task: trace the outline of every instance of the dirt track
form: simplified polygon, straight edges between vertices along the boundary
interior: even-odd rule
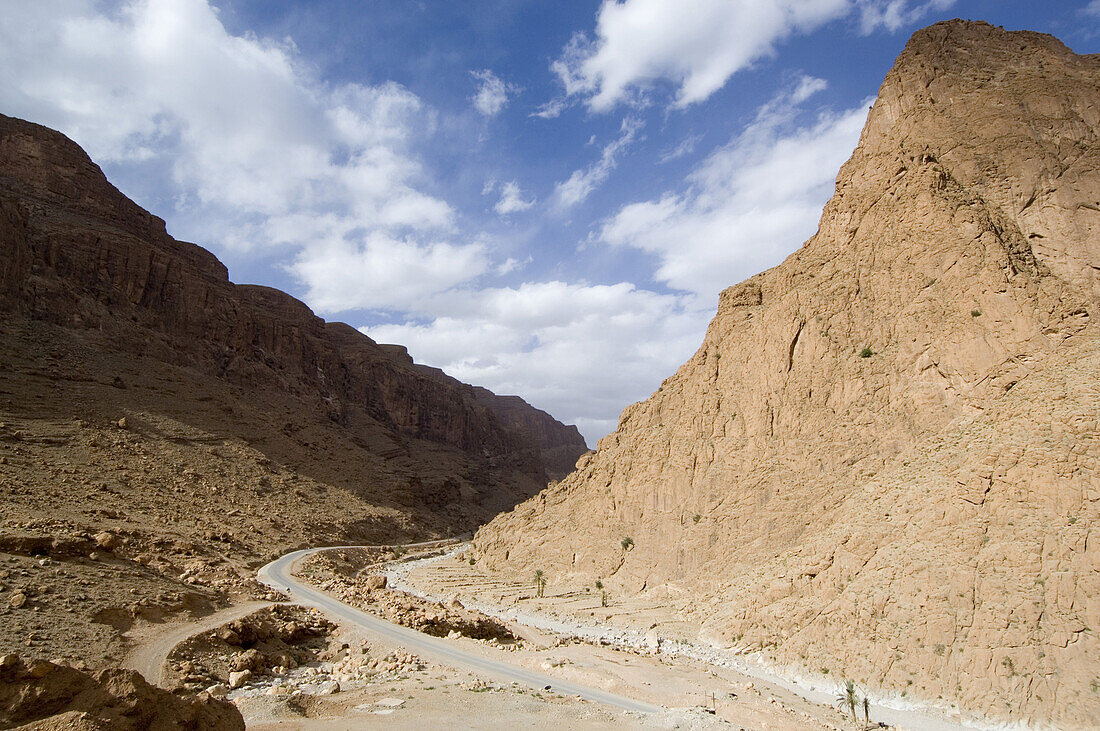
[[[169,625],[148,627],[138,640],[138,644],[124,661],[123,666],[138,671],[151,683],[158,686],[162,684],[164,666],[168,656],[177,645],[196,634],[215,628],[272,604],[266,601],[250,601],[213,613],[193,622],[175,623]]]

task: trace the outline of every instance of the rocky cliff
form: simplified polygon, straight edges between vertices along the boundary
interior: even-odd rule
[[[578,459],[589,450],[583,437],[575,425],[563,425],[546,412],[534,408],[521,398],[513,395],[497,395],[484,388],[475,387],[475,398],[487,407],[505,424],[530,436],[540,448],[542,460],[551,479],[560,480],[572,472]]]
[[[530,444],[497,421],[465,389],[420,375],[412,364],[391,360],[371,339],[340,323],[325,323],[300,302],[276,289],[230,283],[225,267],[203,248],[171,239],[160,220],[139,208],[108,183],[97,166],[75,145],[57,133],[12,118],[0,117],[0,180],[5,227],[5,267],[0,272],[0,292],[8,309],[43,320],[114,333],[124,346],[249,387],[276,387],[310,400],[336,422],[346,425],[354,408],[401,434],[451,445],[468,452],[503,458],[530,448]],[[529,461],[516,466],[538,476],[541,464]]]
[[[371,543],[466,532],[545,487],[548,473],[540,440],[517,419],[500,417],[475,388],[424,369],[344,324],[324,322],[298,300],[271,288],[230,283],[225,268],[209,251],[169,237],[163,222],[120,194],[75,143],[44,127],[0,115],[0,545],[0,557],[41,578],[0,582],[18,588],[26,602],[0,608],[0,649],[118,662],[120,634],[143,617],[161,617],[185,610],[184,596],[201,608],[239,591],[256,594],[250,581],[258,564],[277,553],[306,544]],[[93,554],[110,557],[119,576],[92,580],[95,564],[75,566],[81,585],[41,568],[32,558],[60,553],[59,545],[91,546],[69,564]],[[568,429],[528,406],[529,418],[566,433]],[[91,539],[106,535],[107,551]],[[139,603],[129,591],[144,585]]]
[[[1100,330],[1100,57],[1076,55],[1051,36],[955,20],[917,31],[886,77],[854,154],[841,170],[817,234],[782,264],[724,292],[700,350],[647,400],[626,408],[617,427],[570,477],[478,531],[475,542],[481,564],[516,573],[540,567],[558,583],[581,585],[599,577],[614,593],[644,593],[701,625],[704,636],[810,672],[857,679],[867,687],[930,700],[942,698],[974,713],[1082,727],[1100,717],[1100,554],[1095,526],[1100,515]]]
[[[382,345],[394,362],[413,367],[421,374],[461,390],[485,407],[506,427],[525,436],[537,446],[548,477],[553,480],[560,480],[573,470],[577,461],[588,449],[586,442],[576,426],[563,424],[544,411],[535,408],[519,396],[511,395],[498,395],[485,388],[467,385],[448,375],[441,369],[414,363],[403,345]]]

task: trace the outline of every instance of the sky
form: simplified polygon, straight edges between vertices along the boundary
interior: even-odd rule
[[[0,0],[0,111],[60,130],[80,144],[123,192],[166,221],[172,236],[206,246],[227,264],[232,280],[278,287],[301,299],[323,318],[347,322],[379,342],[404,344],[416,360],[501,394],[517,394],[582,431],[590,445],[614,428],[622,408],[649,395],[699,347],[721,290],[780,262],[813,234],[839,168],[853,150],[878,86],[914,29],[956,16],[1055,34],[1077,53],[1100,52],[1100,0],[619,0],[128,0]]]

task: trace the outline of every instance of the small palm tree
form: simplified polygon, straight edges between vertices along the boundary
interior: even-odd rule
[[[865,725],[868,726],[870,725],[869,712],[869,706],[870,706],[868,697],[864,696],[863,701],[863,709],[865,716]]]
[[[547,582],[544,573],[541,569],[535,571],[534,580],[537,590],[537,596],[540,598],[544,596],[544,590]]]
[[[846,679],[844,689],[838,694],[837,698],[842,708],[847,707],[851,712],[853,718],[853,722],[857,722],[856,710],[858,703],[858,696],[854,681]]]

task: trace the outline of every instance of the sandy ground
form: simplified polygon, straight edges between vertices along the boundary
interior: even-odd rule
[[[655,715],[625,711],[543,689],[532,688],[428,660],[418,669],[342,683],[339,692],[331,695],[303,695],[290,679],[262,676],[230,695],[252,729],[469,728],[595,729],[614,728],[720,728],[812,730],[862,728],[832,707],[812,703],[786,690],[731,671],[651,653],[625,650],[572,639],[556,633],[512,622],[510,629],[525,640],[517,649],[458,636],[447,641],[469,653],[658,705],[668,709]],[[171,648],[190,635],[216,627],[256,608],[250,605],[239,605],[194,623],[173,625],[141,637],[127,664],[150,674],[159,673]],[[333,642],[367,650],[373,658],[406,648],[358,626],[341,625]],[[413,572],[419,582],[440,578],[439,568],[456,562],[435,562]]]
[[[426,597],[457,597],[470,607],[483,610],[517,628],[541,627],[547,637],[584,637],[574,646],[583,648],[564,671],[588,674],[584,681],[593,685],[600,676],[613,686],[600,686],[624,695],[672,706],[698,705],[700,695],[715,693],[718,717],[753,728],[863,728],[863,714],[856,723],[835,706],[836,682],[793,682],[745,658],[731,667],[708,656],[714,653],[697,626],[677,614],[674,608],[653,602],[611,597],[604,607],[599,591],[571,591],[547,586],[543,597],[538,597],[531,583],[513,581],[471,565],[460,555],[395,566],[388,573],[396,586]],[[871,698],[870,719],[873,724],[881,722],[894,727],[940,731],[989,727],[980,720],[963,721],[956,713],[915,706],[883,707]],[[606,649],[602,644],[627,645],[626,659],[599,660]],[[658,636],[661,642],[660,652],[655,651]]]
[[[254,688],[236,700],[251,728],[357,728],[378,725],[413,727],[427,723],[454,728],[610,728],[637,727],[680,728],[835,729],[855,726],[834,708],[811,703],[779,687],[760,687],[759,682],[731,671],[671,659],[655,653],[632,651],[590,643],[513,622],[509,629],[525,640],[520,645],[500,646],[494,642],[452,636],[446,642],[468,654],[664,707],[665,711],[653,715],[628,712],[573,697],[562,697],[550,690],[525,687],[478,671],[457,670],[428,660],[424,670],[380,682],[347,684],[337,695],[311,698],[305,709],[283,700],[293,687]],[[364,627],[344,625],[341,641],[355,648],[366,643],[372,656],[403,647],[399,640],[387,639]]]
[[[606,709],[597,704],[485,680],[469,672],[461,672],[435,664],[428,664],[424,670],[410,672],[401,677],[349,687],[334,695],[311,698],[304,715],[287,702],[287,696],[283,693],[239,698],[235,700],[250,729],[353,729],[382,727],[415,729],[438,728],[613,728],[642,724],[642,717]],[[381,654],[397,648],[357,630],[342,632],[340,639],[352,645],[368,641],[374,651]]]

